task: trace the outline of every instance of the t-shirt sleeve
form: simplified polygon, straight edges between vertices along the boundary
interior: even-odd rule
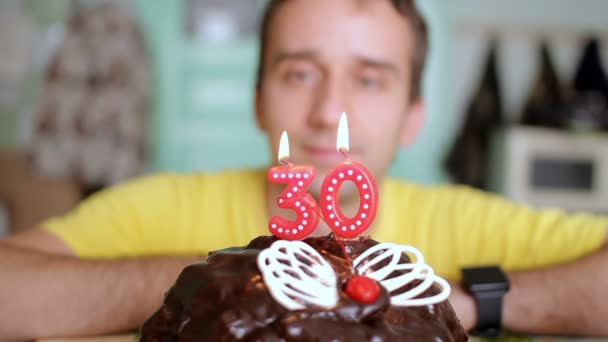
[[[172,175],[155,175],[133,180],[97,193],[79,205],[75,210],[63,217],[53,218],[42,224],[43,228],[65,241],[81,258],[106,258],[180,254],[189,254],[188,246],[180,241],[186,239],[181,232],[174,228],[180,226],[177,204],[182,201],[176,177]]]
[[[608,230],[608,217],[582,213],[568,214],[561,210],[551,209],[535,210],[523,205],[511,202],[495,195],[489,194],[466,187],[444,187],[437,195],[444,204],[449,218],[448,223],[452,226],[454,234],[452,238],[458,250],[454,255],[458,260],[459,266],[497,263],[510,270],[517,270],[557,264],[577,259],[598,249],[605,241]]]

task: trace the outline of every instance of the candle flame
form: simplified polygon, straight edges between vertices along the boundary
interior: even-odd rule
[[[289,140],[288,135],[286,131],[283,131],[280,140],[278,154],[278,158],[279,162],[285,162],[289,160],[290,156],[290,151]]]
[[[345,112],[343,112],[340,119],[338,128],[337,145],[337,151],[344,153],[349,151],[349,130],[347,117]]]

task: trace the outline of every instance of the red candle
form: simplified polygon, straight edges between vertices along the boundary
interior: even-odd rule
[[[378,192],[377,185],[372,174],[366,167],[359,163],[351,161],[348,157],[349,144],[348,129],[348,123],[345,115],[343,112],[338,129],[337,150],[347,157],[347,161],[338,165],[328,173],[322,185],[320,203],[324,219],[337,236],[345,238],[353,238],[365,232],[371,225],[375,217],[377,210],[377,204]],[[357,187],[360,197],[360,205],[357,214],[353,217],[346,217],[341,210],[339,203],[339,195],[341,187],[347,181],[352,181]]]
[[[271,233],[281,239],[290,240],[297,240],[305,238],[315,230],[318,224],[319,220],[318,210],[316,202],[312,196],[306,192],[316,175],[316,170],[311,166],[295,166],[289,162],[289,143],[287,133],[283,132],[280,142],[278,155],[279,161],[283,165],[271,168],[268,173],[268,181],[274,184],[286,184],[286,188],[277,199],[277,205],[281,208],[294,210],[296,214],[296,220],[291,221],[279,216],[272,217],[269,223],[269,229]]]

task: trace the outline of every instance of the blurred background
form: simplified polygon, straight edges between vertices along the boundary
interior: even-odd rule
[[[257,53],[257,22],[264,0],[176,0],[172,1],[52,0],[0,0],[0,235],[25,229],[50,216],[63,214],[93,192],[141,174],[160,171],[188,171],[267,166],[270,161],[264,136],[255,128],[252,97]],[[413,147],[400,152],[391,172],[394,176],[427,184],[459,183],[494,192],[534,206],[608,213],[608,116],[608,26],[603,15],[608,11],[606,0],[511,0],[426,0],[418,1],[431,26],[431,57],[425,80],[425,94],[429,114],[421,137]]]

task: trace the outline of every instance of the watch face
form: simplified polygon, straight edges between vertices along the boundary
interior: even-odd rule
[[[462,272],[464,285],[471,291],[477,292],[480,291],[505,291],[509,289],[509,283],[506,276],[499,267],[493,266],[486,267],[477,267],[463,268]]]

